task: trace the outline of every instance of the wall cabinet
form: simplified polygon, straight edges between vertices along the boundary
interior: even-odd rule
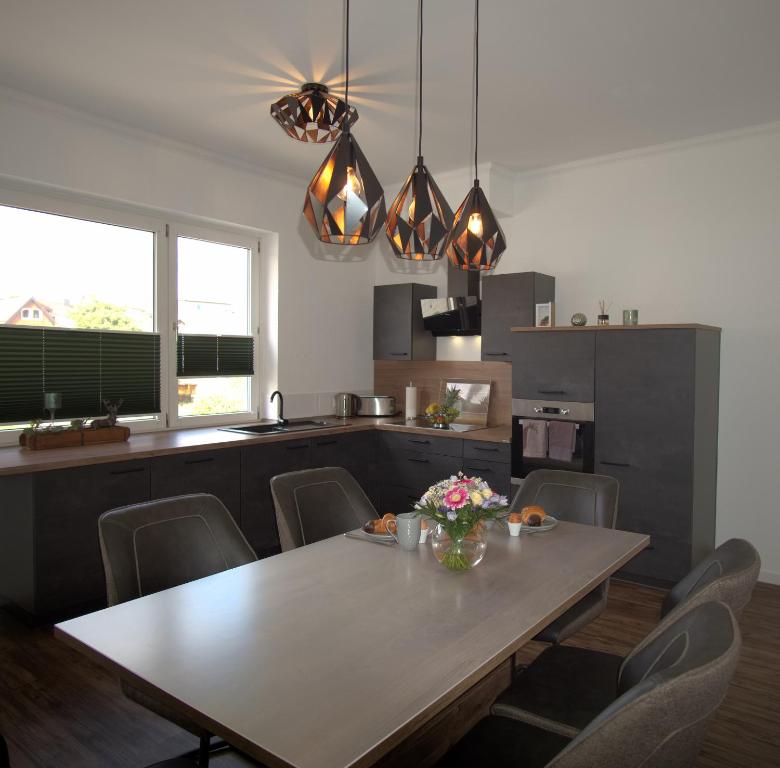
[[[434,360],[436,353],[436,342],[432,334],[424,329],[420,301],[425,298],[436,298],[437,290],[435,286],[414,283],[374,286],[373,347],[375,360]]]
[[[241,455],[238,448],[177,454],[156,458],[151,461],[151,499],[157,499],[191,493],[206,493],[214,495],[221,500],[237,523],[241,524]]]
[[[594,402],[595,331],[544,331],[514,332],[513,339],[512,397],[517,399],[574,402]]]
[[[511,327],[535,326],[535,304],[555,301],[555,277],[535,272],[525,272],[483,276],[481,283],[482,310],[481,351],[482,360],[494,362],[511,362],[513,350]]]

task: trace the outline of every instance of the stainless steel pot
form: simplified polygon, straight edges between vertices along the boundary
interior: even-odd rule
[[[359,397],[357,416],[391,416],[397,413],[396,401],[395,397],[383,395],[368,395]]]
[[[357,395],[349,393],[338,393],[335,397],[335,415],[339,418],[344,419],[356,415],[360,398]]]

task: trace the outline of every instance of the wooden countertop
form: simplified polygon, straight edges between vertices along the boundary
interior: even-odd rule
[[[54,634],[146,693],[184,712],[194,721],[265,764],[285,768],[367,768],[495,669],[543,628],[649,544],[647,535],[562,522],[548,534],[512,537],[496,525],[489,534],[485,560],[469,573],[452,573],[435,561],[430,545],[409,552],[338,536],[56,625]]]
[[[397,421],[399,417],[386,418],[354,417],[342,422],[334,417],[320,417],[324,420],[335,422],[333,427],[269,435],[251,435],[222,431],[215,427],[161,431],[132,435],[127,442],[33,451],[16,447],[0,448],[0,476],[26,474],[42,471],[154,457],[178,453],[238,447],[246,445],[279,442],[378,429],[385,431],[409,432],[469,440],[493,442],[511,442],[511,430],[509,426],[492,427],[465,433],[402,426],[388,422]]]
[[[722,332],[720,327],[702,324],[692,323],[690,324],[660,324],[626,325],[621,324],[601,326],[564,326],[542,327],[512,327],[511,332],[529,332],[542,331],[546,332],[573,331],[617,331],[622,330],[626,331],[686,329],[715,331]]]

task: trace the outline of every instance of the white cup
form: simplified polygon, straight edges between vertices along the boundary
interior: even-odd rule
[[[522,523],[520,522],[508,522],[510,536],[519,536],[521,531]]]

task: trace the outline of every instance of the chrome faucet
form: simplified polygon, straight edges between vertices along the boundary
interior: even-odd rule
[[[278,396],[278,408],[277,421],[278,425],[283,426],[287,424],[288,420],[284,418],[284,401],[282,393],[277,390],[271,394],[270,398],[270,402],[273,404],[274,398]]]

